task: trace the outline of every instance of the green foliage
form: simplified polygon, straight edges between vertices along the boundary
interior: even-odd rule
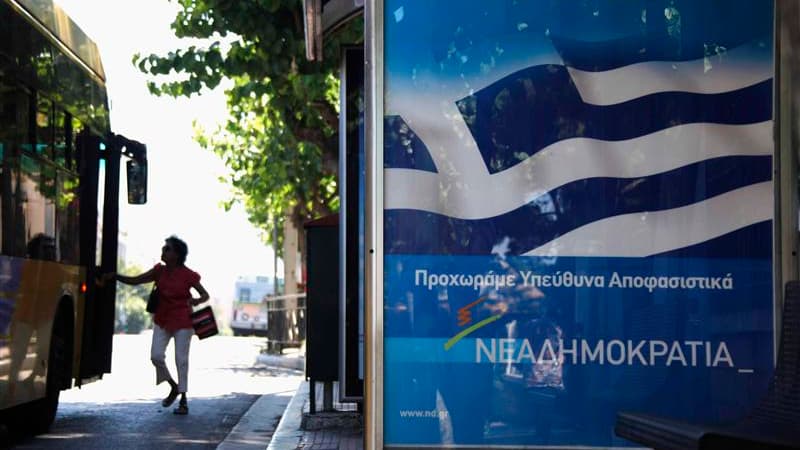
[[[133,301],[127,301],[123,304],[126,320],[122,325],[118,331],[131,334],[137,334],[144,330],[152,327],[152,322],[151,315],[146,310],[146,303],[140,299],[133,299]]]
[[[223,79],[233,80],[232,87],[226,91],[229,116],[226,125],[212,131],[196,128],[196,139],[203,147],[217,153],[231,170],[230,183],[235,194],[224,205],[227,210],[237,201],[244,205],[251,222],[264,231],[263,235],[268,242],[272,239],[272,226],[282,227],[279,221],[288,216],[298,225],[303,221],[336,211],[339,205],[336,177],[338,165],[338,111],[340,47],[342,43],[356,43],[362,41],[363,27],[361,20],[353,21],[333,36],[327,37],[323,62],[306,61],[302,2],[298,0],[177,0],[180,10],[172,26],[176,36],[183,38],[202,38],[207,45],[192,44],[164,55],[134,56],[134,63],[143,71],[156,77],[147,86],[155,95],[190,96],[218,86]]]
[[[150,314],[146,310],[146,303],[153,283],[133,286],[117,282],[116,311],[115,332],[136,334],[144,330],[152,327],[152,320]],[[144,272],[145,270],[135,265],[127,266],[121,260],[118,264],[119,272],[126,274],[139,274]]]

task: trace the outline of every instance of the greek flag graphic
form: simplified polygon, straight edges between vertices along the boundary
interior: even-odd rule
[[[464,71],[449,79],[448,67],[435,74],[415,66],[416,78],[387,82],[385,230],[389,253],[490,254],[495,246],[508,240],[510,254],[577,256],[649,256],[676,252],[723,257],[737,251],[754,251],[728,245],[735,235],[757,235],[768,229],[772,214],[772,39],[770,22],[748,23],[743,28],[691,30],[695,42],[687,42],[688,12],[675,9],[682,32],[669,33],[662,8],[632,8],[627,6],[615,8],[641,14],[662,10],[661,17],[638,19],[639,23],[661,22],[631,35],[594,40],[566,35],[531,36],[521,21],[509,49],[498,47],[486,64],[495,64],[490,70]],[[745,2],[763,17],[771,12],[770,2]],[[526,35],[533,50],[541,48],[541,54],[523,54]],[[441,56],[448,65],[453,59],[474,57],[467,54]],[[700,2],[731,9],[719,2]],[[413,8],[404,7],[405,21]]]

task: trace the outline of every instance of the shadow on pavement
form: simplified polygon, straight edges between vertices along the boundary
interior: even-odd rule
[[[189,414],[185,416],[176,415],[172,412],[175,405],[165,408],[157,401],[150,399],[139,401],[115,403],[76,403],[62,404],[50,432],[37,436],[5,436],[8,443],[2,448],[25,449],[137,449],[148,448],[215,449],[225,438],[241,417],[260,396],[251,394],[232,393],[224,396],[189,398]],[[279,416],[274,418],[273,430],[279,420]]]

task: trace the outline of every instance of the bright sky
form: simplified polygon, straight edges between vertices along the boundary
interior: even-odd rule
[[[102,55],[111,107],[111,131],[145,143],[148,147],[149,169],[148,204],[139,206],[121,202],[120,228],[125,234],[127,262],[149,267],[158,261],[164,238],[175,233],[187,242],[190,249],[186,265],[201,274],[202,282],[212,296],[225,301],[233,297],[236,278],[242,275],[273,275],[273,252],[262,241],[241,207],[225,213],[219,203],[230,197],[227,186],[218,181],[218,177],[227,173],[223,162],[210,151],[202,149],[193,140],[192,120],[197,119],[209,128],[224,121],[226,114],[225,100],[222,88],[190,98],[155,97],[149,93],[145,84],[147,77],[136,69],[131,62],[133,54],[163,54],[181,47],[181,42],[173,35],[169,25],[175,16],[176,5],[165,0],[55,0],[97,44]],[[278,275],[282,277],[282,267],[279,260]]]

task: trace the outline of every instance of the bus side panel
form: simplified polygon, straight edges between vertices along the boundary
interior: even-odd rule
[[[84,331],[84,318],[86,306],[86,293],[80,293],[80,289],[77,292],[81,294],[76,295],[76,300],[74,304],[74,325],[73,339],[72,370],[71,376],[77,386],[81,386],[81,380],[80,375],[82,355]],[[87,270],[83,267],[78,267],[78,280],[87,280],[86,276]]]
[[[0,325],[0,410],[44,397],[46,386],[47,365],[52,327],[59,301],[66,296],[73,297],[80,281],[80,271],[77,267],[64,265],[53,262],[10,257],[0,257],[0,299],[6,306]]]

